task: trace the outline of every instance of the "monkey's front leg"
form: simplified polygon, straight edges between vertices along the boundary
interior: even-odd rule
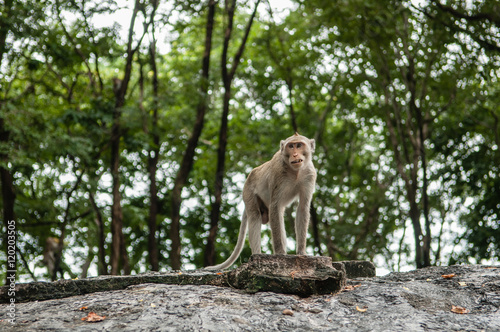
[[[284,223],[284,208],[276,204],[271,204],[270,211],[269,210],[270,217],[270,221],[269,221],[271,229],[273,249],[273,254],[286,254],[286,233]]]
[[[299,255],[306,255],[306,247],[308,226],[310,217],[310,199],[304,198],[299,198],[299,204],[297,210],[295,222],[296,242],[296,253]]]

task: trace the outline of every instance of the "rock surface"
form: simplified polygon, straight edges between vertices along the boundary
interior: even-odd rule
[[[259,254],[250,256],[249,262],[228,273],[228,281],[231,286],[239,289],[243,289],[251,293],[255,293],[259,291],[271,291],[284,294],[295,294],[304,297],[315,295],[329,294],[338,292],[344,287],[346,278],[345,266],[341,263],[337,268],[333,267],[331,257],[316,257],[292,255],[269,255]]]
[[[287,255],[260,255],[252,255],[250,261],[231,271],[219,271],[219,272],[199,270],[181,272],[177,271],[163,273],[153,272],[129,276],[102,276],[93,278],[60,280],[53,282],[35,282],[15,285],[15,298],[17,303],[30,301],[54,299],[103,291],[119,290],[134,285],[149,283],[184,285],[208,285],[244,289],[248,292],[267,291],[289,294],[295,294],[306,297],[315,294],[324,294],[337,292],[341,290],[345,283],[345,277],[368,277],[375,276],[375,268],[372,262],[364,261],[348,261],[331,263],[331,257],[322,257]],[[10,303],[9,286],[0,287],[0,303]]]
[[[317,295],[305,298],[299,296],[262,292],[251,294],[233,288],[205,285],[181,285],[152,283],[136,284],[121,290],[104,291],[59,299],[14,304],[16,323],[12,325],[6,318],[12,307],[6,304],[0,304],[0,331],[7,331],[187,331],[426,331],[500,331],[500,267],[474,266],[452,266],[448,267],[432,267],[404,273],[392,273],[383,277],[361,278],[348,280],[345,290],[336,295]],[[105,317],[102,321],[92,323],[82,320],[90,311]],[[469,313],[459,314],[452,312],[453,306],[465,308]],[[442,275],[453,275],[447,280]]]

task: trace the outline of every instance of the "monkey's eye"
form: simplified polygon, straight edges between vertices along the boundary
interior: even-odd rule
[[[289,148],[292,149],[293,149],[294,145],[293,144],[289,144]]]
[[[295,147],[300,148],[302,147],[302,143],[297,143],[297,146]]]

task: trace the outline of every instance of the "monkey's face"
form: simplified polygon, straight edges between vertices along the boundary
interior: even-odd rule
[[[309,157],[309,149],[307,143],[302,141],[287,141],[282,148],[282,152],[285,159],[292,168],[296,170],[300,169],[306,162]]]
[[[315,139],[308,139],[307,137],[300,135],[297,132],[296,134],[286,139],[281,141],[281,154],[284,160],[292,169],[297,171],[306,165],[310,163],[313,153],[315,149]]]

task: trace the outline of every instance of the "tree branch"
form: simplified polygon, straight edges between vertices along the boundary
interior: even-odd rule
[[[230,74],[230,80],[232,80],[234,76],[245,48],[248,37],[259,5],[261,0],[257,0],[254,9],[246,27],[244,36],[242,40],[239,48],[234,58]],[[235,1],[234,0],[233,7],[233,16],[234,14],[234,5]]]

